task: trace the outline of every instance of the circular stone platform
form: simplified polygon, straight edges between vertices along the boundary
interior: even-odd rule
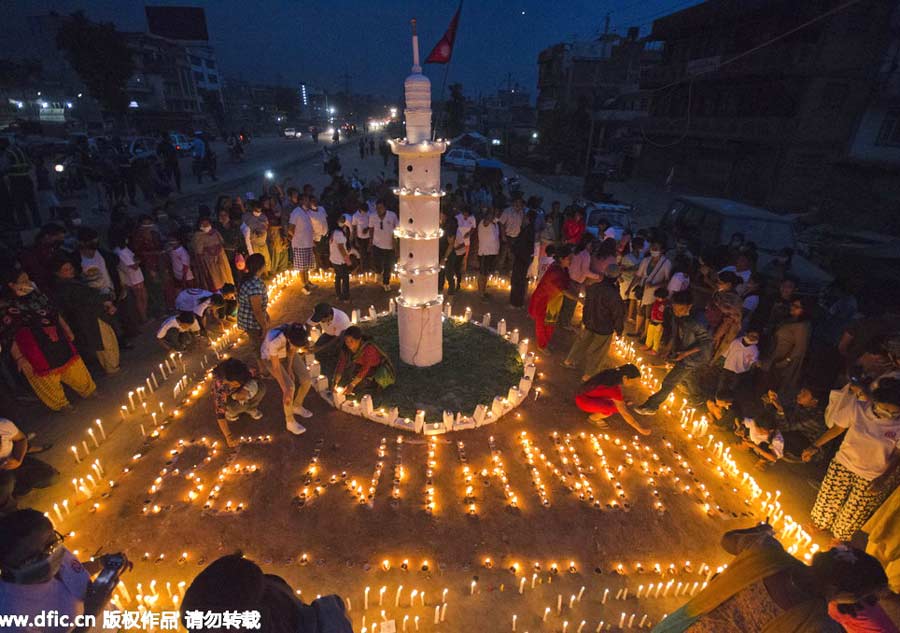
[[[399,356],[398,323],[395,314],[375,319],[363,318],[358,325],[392,358],[397,375],[396,384],[371,396],[360,394],[348,397],[341,393],[332,395],[333,406],[346,412],[392,426],[420,433],[433,434],[479,427],[494,422],[520,404],[528,394],[534,374],[534,367],[525,351],[528,342],[518,343],[518,333],[507,333],[503,323],[498,330],[489,326],[489,319],[476,323],[457,317],[443,319],[443,361],[427,369],[401,363]],[[335,365],[333,360],[322,367],[322,374],[330,379]]]

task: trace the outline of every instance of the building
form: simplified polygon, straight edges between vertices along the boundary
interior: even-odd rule
[[[793,0],[711,0],[654,21],[649,39],[662,44],[661,62],[641,75],[641,88],[651,93],[649,112],[640,129],[644,140],[637,171],[643,176],[662,183],[672,174],[673,185],[680,189],[733,198],[777,209],[798,211],[827,207],[834,188],[835,166],[878,154],[859,136],[889,123],[888,92],[878,104],[869,105],[876,91],[888,46],[892,11],[897,3],[891,0],[864,0],[821,19],[822,14],[841,5],[841,0],[822,0],[798,3]]]

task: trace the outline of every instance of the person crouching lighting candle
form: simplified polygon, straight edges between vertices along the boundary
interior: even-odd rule
[[[585,383],[575,399],[576,405],[583,411],[590,413],[589,419],[592,423],[600,428],[608,428],[607,418],[617,413],[632,427],[639,433],[643,435],[649,435],[651,430],[637,422],[625,403],[621,388],[639,384],[641,376],[640,370],[634,364],[627,364],[616,368],[602,371],[596,374]]]
[[[237,421],[244,412],[256,421],[264,416],[258,408],[266,393],[266,385],[256,378],[256,372],[239,359],[226,359],[217,365],[213,371],[213,383],[211,392],[218,425],[228,446],[233,447],[239,443],[231,434],[229,423]]]
[[[396,376],[393,364],[385,352],[367,335],[357,326],[352,326],[345,331],[332,384],[336,387],[346,387],[346,394],[353,393],[359,386],[364,390],[372,390],[385,388],[393,384]]]
[[[272,574],[265,574],[256,563],[237,554],[232,554],[219,558],[208,565],[193,581],[186,591],[180,606],[181,624],[190,631],[220,631],[222,627],[209,627],[203,616],[203,612],[257,612],[260,616],[258,631],[269,633],[292,633],[324,630],[335,631],[352,631],[342,598],[336,595],[326,595],[316,599],[311,605],[303,603],[284,579]]]

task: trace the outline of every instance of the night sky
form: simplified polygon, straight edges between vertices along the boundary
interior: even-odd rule
[[[206,2],[155,2],[151,4],[204,6],[212,45],[216,48],[222,75],[260,81],[293,83],[303,80],[331,91],[344,89],[343,73],[349,73],[351,90],[389,96],[399,95],[411,62],[408,21],[412,16],[418,19],[422,58],[443,34],[458,4],[457,0],[253,0],[210,0]],[[629,25],[640,25],[645,33],[655,17],[695,4],[700,0],[469,0],[463,7],[448,83],[461,82],[467,95],[489,94],[506,85],[508,75],[535,96],[538,51],[558,42],[591,37],[602,31],[605,13],[611,13],[611,28],[623,34]],[[27,36],[24,17],[53,10],[65,14],[83,8],[90,19],[113,21],[122,30],[145,31],[144,3],[127,0],[16,0],[4,3],[4,37],[0,41],[3,56],[11,55],[10,47]],[[443,66],[425,66],[437,92],[442,77]]]

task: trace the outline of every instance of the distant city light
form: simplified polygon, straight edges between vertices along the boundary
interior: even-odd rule
[[[49,103],[45,101],[41,101],[40,103],[40,107],[43,109],[45,109],[49,107]]]
[[[539,135],[537,131],[533,132],[532,133],[531,138],[534,139],[538,139]]]
[[[132,100],[132,101],[129,102],[128,107],[133,109],[139,107],[139,105],[137,101]]]
[[[73,103],[69,101],[66,102],[66,107],[70,109],[73,108]]]
[[[63,164],[56,164],[54,168],[55,170],[55,172],[59,173],[63,172],[65,168]]]
[[[328,108],[329,113],[332,115],[333,115],[337,112],[336,111],[335,107],[332,106]]]
[[[495,138],[491,140],[491,144],[495,146],[497,146],[501,145],[501,140],[496,138]]]
[[[393,107],[391,108],[390,109],[390,114],[391,118],[396,118],[398,110],[394,107]]]
[[[79,92],[77,95],[77,98],[82,98],[82,93]]]

